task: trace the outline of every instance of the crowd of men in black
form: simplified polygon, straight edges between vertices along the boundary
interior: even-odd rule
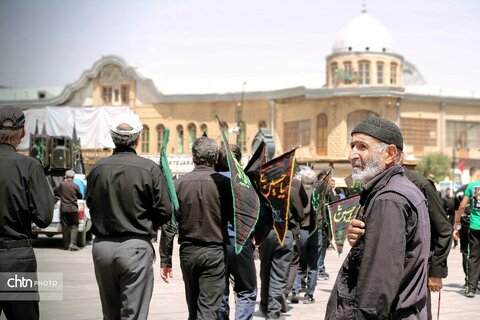
[[[233,279],[236,302],[235,319],[252,319],[257,297],[256,271],[254,261],[256,243],[251,238],[238,256],[233,247],[232,195],[225,148],[219,148],[214,140],[204,136],[197,139],[191,148],[195,170],[174,181],[180,207],[175,217],[179,229],[171,230],[172,207],[164,174],[157,164],[134,153],[143,127],[135,113],[121,114],[112,124],[111,135],[116,147],[112,155],[95,163],[87,179],[86,200],[92,216],[94,240],[92,252],[104,319],[146,319],[153,290],[153,264],[155,255],[150,236],[162,226],[161,252],[161,278],[168,283],[172,275],[172,256],[173,239],[176,234],[180,245],[180,265],[185,285],[185,293],[190,319],[229,319],[229,278]],[[352,248],[340,270],[328,303],[325,319],[374,319],[378,318],[407,319],[431,319],[430,293],[442,289],[442,279],[448,275],[447,261],[452,239],[452,216],[457,208],[465,209],[464,201],[455,203],[450,194],[442,201],[432,182],[402,166],[403,138],[399,127],[384,118],[370,117],[358,124],[353,131],[349,159],[352,165],[352,178],[364,183],[360,195],[361,215],[350,222],[347,238]],[[313,185],[328,172],[316,173],[308,168],[292,180],[288,227],[284,243],[280,244],[273,228],[259,247],[260,265],[260,311],[268,319],[283,319],[290,305],[300,302],[300,292],[304,291],[303,304],[313,304],[317,279],[328,279],[324,263],[325,251],[329,244],[328,216],[324,212],[322,220],[311,222]],[[20,155],[15,150],[24,134],[25,117],[19,109],[6,107],[0,110],[0,272],[36,272],[36,262],[30,239],[30,222],[46,227],[52,219],[54,197],[40,165],[35,159]],[[35,299],[0,301],[0,313],[4,312],[8,319],[39,319],[38,294]],[[467,271],[478,267],[471,262],[463,233],[470,228],[464,224],[460,230],[460,243]],[[344,197],[348,190],[338,194],[331,184],[328,194],[330,202]],[[237,160],[241,159],[240,149],[232,144],[231,148]],[[310,223],[319,223],[315,229]],[[391,277],[392,272],[400,276]]]

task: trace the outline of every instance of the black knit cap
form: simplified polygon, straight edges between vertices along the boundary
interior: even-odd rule
[[[19,109],[15,107],[9,106],[4,107],[0,108],[0,129],[5,129],[16,130],[20,128],[24,127],[25,121],[25,117],[23,112]],[[2,123],[6,120],[10,120],[13,122],[13,126],[2,126]]]
[[[395,145],[398,149],[403,150],[403,137],[401,132],[398,126],[394,123],[386,119],[374,116],[370,116],[365,119],[361,122],[352,130],[351,135],[358,133],[362,133],[376,138],[385,143]]]

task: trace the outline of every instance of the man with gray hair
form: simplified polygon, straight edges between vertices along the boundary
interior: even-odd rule
[[[54,200],[51,188],[47,181],[40,163],[33,158],[18,154],[16,149],[25,135],[25,116],[18,108],[10,107],[1,107],[0,112],[0,273],[4,275],[16,273],[24,273],[32,282],[36,281],[37,263],[31,241],[31,222],[42,228],[46,227],[52,222]],[[0,314],[4,313],[7,319],[39,319],[39,298],[36,286],[29,292],[13,292],[3,291],[0,303]],[[7,288],[2,284],[1,289]]]
[[[228,229],[228,221],[232,222],[232,195],[229,178],[219,173],[215,172],[214,168],[217,158],[218,147],[216,142],[208,137],[202,136],[193,142],[192,151],[193,161],[195,166],[194,170],[175,181],[175,185],[180,207],[178,218],[178,241],[180,245],[180,264],[182,272],[189,315],[188,320],[194,320],[217,319],[217,312],[221,304],[226,284],[226,246],[229,242]],[[172,275],[171,261],[162,260],[162,279],[167,282]],[[174,238],[170,238],[167,246],[171,248]],[[165,252],[171,251],[167,248],[162,249],[162,259]]]
[[[138,144],[141,131],[143,127],[137,115],[125,112],[115,119],[111,128],[111,135],[115,148],[112,155],[95,163],[87,179],[86,199],[92,219],[92,233],[96,236],[92,250],[95,272],[101,300],[104,319],[147,319],[154,281],[153,266],[155,255],[150,239],[155,230],[161,225],[170,220],[171,214],[171,203],[168,195],[165,177],[158,164],[136,155],[135,148]]]
[[[64,250],[76,251],[80,249],[77,245],[78,227],[79,223],[78,218],[78,208],[77,199],[82,199],[82,195],[79,186],[73,182],[76,173],[72,170],[67,170],[63,182],[62,180],[54,190],[54,195],[60,199],[60,207],[63,242]]]
[[[328,303],[325,319],[427,319],[427,291],[428,263],[430,244],[430,225],[426,201],[421,191],[408,180],[400,163],[403,146],[403,138],[400,129],[393,123],[383,118],[375,117],[368,117],[357,125],[352,132],[351,149],[349,157],[352,167],[352,178],[364,182],[360,201],[362,214],[360,218],[365,226],[364,235],[349,234],[355,241],[353,246],[340,269]]]

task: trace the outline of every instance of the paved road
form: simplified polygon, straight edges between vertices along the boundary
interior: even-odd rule
[[[41,237],[34,242],[38,263],[38,271],[43,272],[63,273],[63,299],[58,301],[41,301],[40,306],[41,318],[51,320],[102,319],[101,306],[94,274],[90,244],[78,252],[61,251],[62,242],[59,236],[51,238]],[[445,320],[467,320],[480,319],[480,294],[472,299],[464,298],[463,293],[463,273],[461,269],[461,257],[458,249],[452,250],[449,258],[450,276],[444,280],[444,288],[441,296],[440,319]],[[175,320],[182,319],[187,319],[187,308],[184,297],[184,290],[178,258],[178,252],[176,247],[174,266],[174,277],[168,285],[161,280],[159,273],[159,261],[155,262],[155,286],[150,308],[149,319]],[[319,282],[315,294],[316,303],[308,305],[301,303],[290,306],[290,310],[287,314],[288,320],[324,319],[325,307],[339,267],[344,257],[338,258],[333,250],[328,250],[326,259],[327,269],[331,276],[329,281]],[[437,310],[438,294],[434,294],[433,301],[435,316]],[[264,319],[258,311],[255,314],[254,319]],[[257,275],[259,270],[259,261],[257,261]]]

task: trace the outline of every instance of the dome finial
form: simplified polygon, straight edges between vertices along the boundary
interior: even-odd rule
[[[367,11],[366,0],[363,0],[362,3],[362,8],[361,12],[364,13],[368,12]]]

